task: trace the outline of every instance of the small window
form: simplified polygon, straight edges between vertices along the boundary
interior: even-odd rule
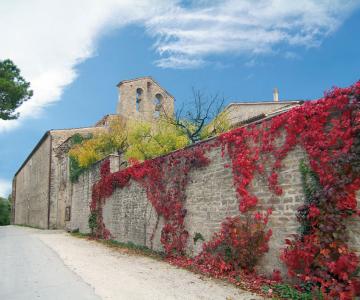
[[[65,221],[70,221],[71,219],[71,206],[66,206],[65,211]]]
[[[156,93],[155,98],[153,101],[155,108],[154,106],[154,111],[153,116],[154,118],[158,118],[160,117],[160,113],[162,109],[163,101],[163,96],[161,94],[157,94]]]
[[[142,111],[142,102],[141,104],[143,94],[143,90],[140,88],[139,87],[136,91],[136,111]]]

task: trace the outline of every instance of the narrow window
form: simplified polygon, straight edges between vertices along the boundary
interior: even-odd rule
[[[144,91],[140,88],[139,87],[136,91],[136,111],[139,111],[137,112],[141,111],[141,104],[143,92]]]
[[[153,116],[154,118],[158,118],[160,117],[160,113],[162,109],[163,101],[163,96],[161,94],[157,94],[156,93],[155,98],[153,101],[155,107],[154,110]]]

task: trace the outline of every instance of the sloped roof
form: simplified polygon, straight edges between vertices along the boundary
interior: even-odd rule
[[[283,101],[277,101],[279,102],[271,101],[246,101],[236,102],[232,102],[225,107],[225,110],[231,106],[235,106],[252,105],[269,105],[276,106],[289,105],[293,105],[300,104],[304,102],[303,100],[285,100]]]
[[[101,124],[107,121],[107,120],[111,120],[116,118],[120,119],[121,118],[125,119],[127,118],[123,116],[118,114],[108,114],[104,116],[100,119],[100,120],[96,122],[94,126],[96,127],[100,127],[103,125]]]
[[[80,127],[78,128],[59,129],[53,129],[46,131],[30,153],[24,161],[16,172],[14,176],[17,176],[18,174],[26,164],[31,158],[33,155],[46,139],[47,137],[52,135],[54,133],[64,131],[70,131],[78,129],[80,130],[83,129],[88,129],[97,128],[95,127]]]
[[[292,108],[292,107],[301,105],[304,102],[300,100],[293,101],[282,101],[276,102],[272,101],[250,102],[235,102],[231,103],[225,107],[224,112],[228,114],[228,118],[232,126],[236,126],[238,124],[243,124],[248,120],[256,119],[261,118],[262,114],[264,116],[275,113],[279,111],[283,111]]]

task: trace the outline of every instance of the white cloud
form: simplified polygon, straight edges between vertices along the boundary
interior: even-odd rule
[[[205,64],[205,61],[201,59],[197,58],[193,58],[185,56],[178,55],[174,55],[169,57],[160,59],[156,61],[155,62],[157,66],[164,68],[170,68],[183,69],[196,68],[201,66]]]
[[[76,79],[76,65],[95,54],[96,48],[96,43],[100,36],[112,29],[122,27],[133,22],[144,22],[147,16],[162,12],[169,5],[167,0],[105,0],[101,1],[95,0],[40,0],[24,1],[10,0],[0,2],[0,24],[1,32],[0,59],[10,58],[19,66],[23,75],[31,84],[34,94],[33,98],[22,105],[18,110],[21,116],[20,120],[8,121],[0,121],[0,132],[17,127],[22,120],[38,116],[45,107],[59,100],[64,88]]]
[[[166,14],[152,18],[147,22],[148,32],[157,38],[156,49],[164,58],[157,61],[157,65],[161,67],[179,67],[179,59],[184,61],[187,66],[189,61],[203,60],[207,55],[229,53],[255,55],[272,52],[277,45],[284,44],[291,47],[300,46],[309,47],[318,46],[324,38],[335,31],[349,14],[359,5],[359,1],[353,0],[305,0],[299,1],[277,0],[261,0],[257,1],[251,0],[225,0],[221,1],[202,1],[202,5],[186,8],[178,6]]]
[[[299,1],[277,0],[213,0],[192,1],[190,5],[185,6],[178,0],[35,0],[9,0],[0,2],[0,25],[2,29],[0,43],[0,59],[11,58],[20,68],[25,78],[31,82],[35,96],[18,109],[21,115],[20,120],[8,121],[0,121],[0,132],[16,128],[26,119],[39,116],[45,107],[59,100],[64,88],[76,79],[76,66],[96,53],[97,40],[109,30],[120,28],[133,23],[141,24],[146,28],[146,32],[155,39],[154,48],[159,55],[156,65],[163,68],[192,68],[204,65],[210,55],[227,53],[232,54],[260,55],[274,51],[277,45],[284,44],[291,48],[299,46],[310,47],[319,45],[323,38],[335,31],[343,21],[358,5],[356,0],[307,0]]]
[[[0,197],[7,198],[10,193],[11,193],[11,189],[12,185],[11,181],[10,181],[3,179],[0,178]]]

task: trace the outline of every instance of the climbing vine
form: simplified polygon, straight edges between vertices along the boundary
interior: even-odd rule
[[[305,149],[308,157],[310,169],[305,170],[303,164],[303,179],[311,181],[305,184],[306,200],[304,206],[300,208],[298,216],[302,227],[302,233],[295,237],[295,240],[286,240],[287,247],[281,256],[288,268],[290,276],[294,276],[308,284],[313,285],[314,289],[321,288],[323,294],[333,298],[350,299],[359,293],[359,280],[357,276],[359,258],[347,247],[346,219],[357,213],[355,192],[360,188],[359,157],[359,140],[360,118],[359,114],[360,82],[351,87],[343,89],[337,88],[326,94],[324,98],[314,102],[308,102],[257,126],[244,127],[225,134],[220,137],[222,143],[227,149],[232,162],[234,181],[239,199],[239,209],[243,214],[255,209],[259,199],[248,190],[256,171],[260,174],[264,173],[263,157],[270,165],[268,179],[268,187],[275,195],[281,195],[282,191],[278,184],[278,171],[281,167],[283,158],[298,145]],[[282,133],[286,133],[283,144],[279,144]]]
[[[200,147],[181,150],[166,157],[161,157],[151,160],[146,161],[141,164],[136,164],[126,169],[114,173],[110,173],[110,164],[108,160],[103,163],[101,167],[101,178],[99,182],[94,185],[92,195],[91,212],[96,212],[98,219],[97,236],[107,238],[110,234],[104,225],[102,217],[102,207],[106,198],[111,196],[116,187],[122,188],[129,184],[130,178],[140,183],[146,191],[147,197],[159,215],[163,216],[165,223],[161,233],[161,242],[167,255],[171,256],[175,254],[184,254],[184,250],[188,237],[188,233],[185,229],[184,222],[186,211],[183,205],[186,197],[185,190],[188,180],[189,171],[195,168],[200,168],[207,165],[209,161],[204,154],[204,150]]]
[[[289,275],[295,277],[305,285],[321,292],[330,299],[350,299],[359,293],[359,280],[357,275],[359,260],[347,244],[346,221],[349,217],[358,214],[355,192],[360,188],[359,155],[360,107],[360,81],[348,88],[335,88],[319,100],[308,102],[287,112],[260,123],[238,128],[221,135],[213,142],[177,151],[165,157],[161,157],[138,164],[118,172],[110,173],[109,161],[105,161],[101,168],[101,179],[93,187],[91,210],[97,217],[97,235],[106,238],[110,235],[104,225],[102,218],[102,207],[106,198],[112,195],[115,188],[122,188],[130,183],[130,179],[139,182],[145,189],[149,200],[159,215],[164,216],[165,224],[162,230],[161,241],[171,263],[187,267],[192,266],[205,273],[220,277],[236,278],[243,271],[252,271],[260,258],[268,249],[268,242],[272,233],[267,227],[272,210],[263,213],[259,211],[261,202],[251,191],[252,182],[256,175],[260,175],[267,181],[269,189],[275,197],[284,193],[279,183],[279,171],[287,154],[298,146],[305,150],[308,161],[301,164],[305,195],[304,205],[300,207],[297,215],[301,226],[300,232],[292,240],[286,239],[286,247],[281,256],[288,269]],[[206,166],[210,160],[204,155],[207,149],[222,146],[222,154],[230,157],[234,184],[239,202],[239,215],[225,220],[221,226],[220,232],[215,234],[211,240],[204,244],[202,252],[193,259],[183,256],[188,236],[184,223],[186,212],[184,208],[186,186],[188,182],[188,174],[192,169]],[[277,282],[280,276],[275,271],[274,275]]]

